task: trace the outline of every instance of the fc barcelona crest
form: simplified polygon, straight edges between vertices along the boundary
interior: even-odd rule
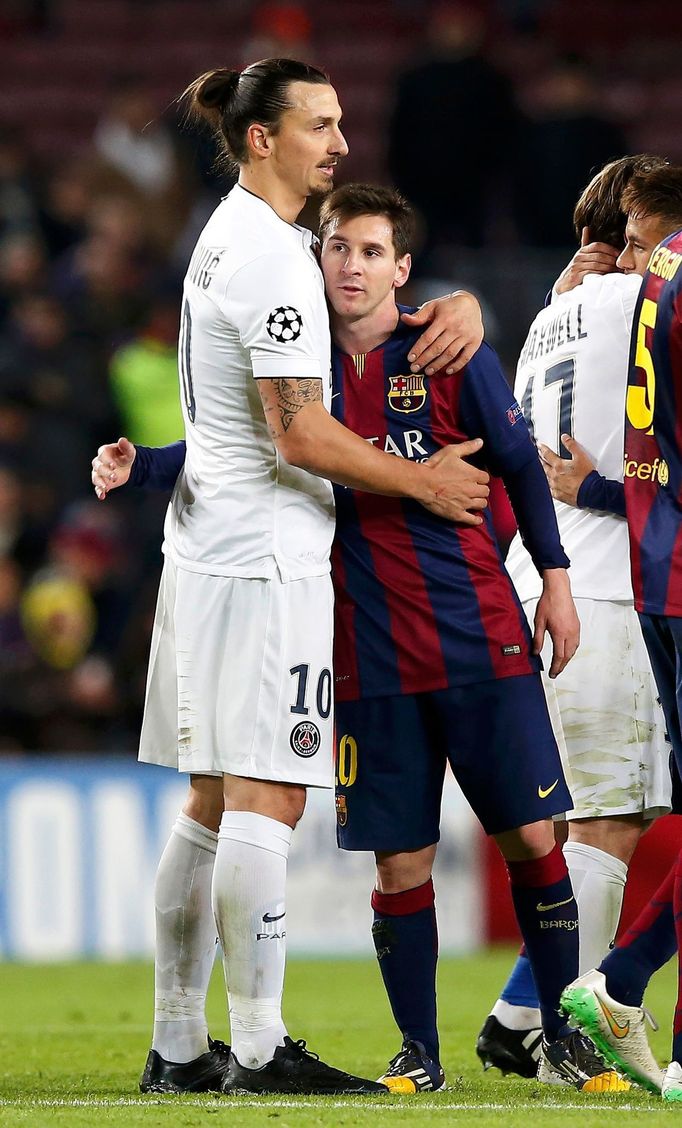
[[[335,805],[338,825],[342,827],[346,826],[348,816],[346,798],[344,795],[337,794],[335,798]]]
[[[411,374],[404,376],[389,376],[388,404],[393,410],[403,413],[413,413],[422,408],[426,400],[427,393],[423,375],[419,374],[415,375]]]

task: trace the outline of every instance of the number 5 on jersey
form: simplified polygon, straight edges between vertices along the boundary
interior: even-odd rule
[[[653,434],[653,420],[655,401],[655,388],[656,380],[653,359],[648,347],[646,337],[647,329],[653,330],[656,324],[657,306],[651,299],[645,298],[642,304],[637,330],[635,358],[636,367],[645,373],[645,385],[632,385],[628,387],[626,405],[627,417],[633,428],[644,431],[648,434]]]

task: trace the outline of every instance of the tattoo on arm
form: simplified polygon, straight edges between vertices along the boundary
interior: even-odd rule
[[[274,439],[280,434],[287,432],[298,412],[308,403],[322,400],[322,383],[320,379],[305,379],[295,380],[282,378],[272,381],[275,392],[275,402],[266,411],[269,428]]]

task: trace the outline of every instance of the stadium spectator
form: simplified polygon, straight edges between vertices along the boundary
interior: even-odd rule
[[[115,351],[110,362],[110,383],[112,395],[117,406],[123,430],[133,442],[153,446],[161,446],[173,440],[182,429],[182,415],[178,392],[177,369],[177,340],[180,302],[177,290],[173,289],[152,298],[142,327],[133,339]]]
[[[484,56],[485,15],[474,3],[438,3],[427,16],[424,60],[399,76],[389,127],[388,167],[395,185],[420,209],[426,228],[426,242],[422,254],[425,266],[437,245],[458,243],[477,248],[485,242],[493,196],[506,175],[516,133],[515,96],[508,79]]]
[[[622,130],[600,109],[598,85],[588,64],[574,56],[558,60],[537,84],[528,113],[519,131],[514,164],[515,171],[514,182],[517,224],[522,241],[530,246],[548,248],[567,248],[573,244],[573,232],[570,218],[577,198],[594,171],[627,151],[627,142]]]
[[[105,161],[123,175],[145,195],[156,197],[164,193],[177,174],[176,159],[171,133],[158,118],[156,105],[143,78],[131,75],[120,79],[112,92],[109,104],[102,114],[94,135],[94,147]]]

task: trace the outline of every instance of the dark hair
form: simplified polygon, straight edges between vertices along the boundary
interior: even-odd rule
[[[682,166],[671,166],[653,169],[650,173],[634,176],[623,193],[622,204],[624,210],[635,218],[654,217],[670,222],[670,234],[682,227]]]
[[[398,192],[393,189],[365,184],[347,184],[332,191],[323,201],[320,211],[319,237],[324,240],[332,223],[365,215],[385,217],[392,224],[392,236],[396,257],[400,258],[409,252],[413,237],[415,224],[413,209],[406,199]]]
[[[655,169],[667,167],[668,162],[662,158],[646,153],[621,158],[608,163],[592,179],[583,191],[575,207],[573,219],[576,236],[580,242],[583,227],[588,227],[591,241],[604,242],[621,249],[625,246],[625,230],[627,211],[622,205],[623,191],[633,177],[639,174],[646,174]]]
[[[246,138],[247,130],[254,123],[262,124],[276,134],[283,113],[293,105],[289,98],[289,86],[295,81],[328,86],[330,78],[322,71],[306,63],[286,58],[271,58],[254,63],[241,72],[222,68],[211,70],[196,78],[183,93],[181,99],[188,102],[187,115],[189,119],[206,122],[214,129],[222,155],[232,164],[246,163],[248,157]]]

